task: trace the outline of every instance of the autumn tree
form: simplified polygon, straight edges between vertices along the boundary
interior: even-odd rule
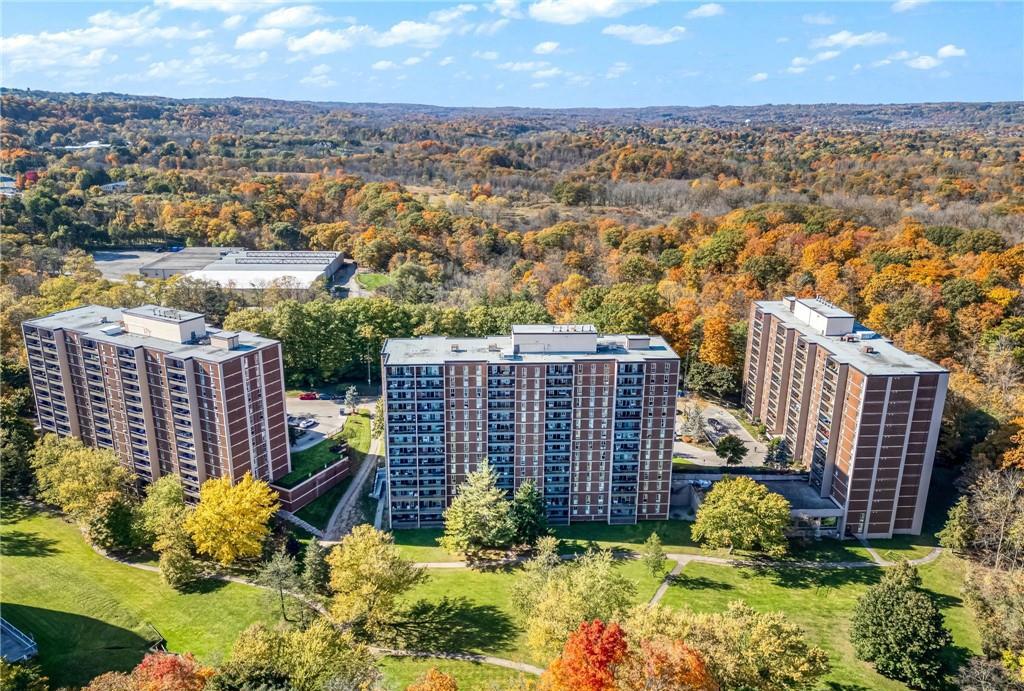
[[[625,634],[617,623],[606,624],[600,620],[581,622],[576,630],[567,637],[561,653],[551,664],[545,674],[546,680],[554,691],[613,691],[616,687],[616,668],[625,659],[628,648]]]
[[[278,509],[277,495],[265,482],[255,479],[247,472],[238,483],[232,485],[230,478],[225,477],[207,480],[201,487],[199,501],[194,510],[187,516],[185,525],[199,553],[213,557],[221,564],[227,566],[239,559],[256,557],[261,554],[263,543],[269,533],[269,521]]]
[[[680,640],[660,636],[650,640],[643,640],[631,646],[629,653],[616,671],[616,688],[623,691],[716,691],[719,687],[712,678],[709,670],[700,652]]]
[[[111,450],[85,447],[79,439],[48,434],[41,438],[32,452],[31,462],[37,478],[39,498],[48,503],[58,506],[62,511],[79,520],[85,520],[95,508],[98,497],[105,492],[127,494],[135,478],[117,459]]]
[[[700,360],[708,364],[731,368],[736,362],[737,357],[732,340],[731,326],[732,322],[728,306],[720,302],[708,312],[703,321],[702,339],[699,351]]]
[[[458,685],[454,677],[435,668],[431,667],[415,681],[406,687],[405,691],[458,691]]]
[[[693,538],[711,548],[725,547],[735,549],[760,551],[771,556],[781,556],[786,552],[787,546],[785,530],[790,524],[790,504],[784,497],[767,489],[764,485],[745,477],[718,480],[705,497],[698,510],[692,530]]]
[[[393,620],[399,607],[401,596],[427,578],[426,572],[401,556],[395,547],[392,535],[364,524],[357,526],[330,551],[327,560],[330,570],[330,586],[333,594],[330,611],[335,620],[351,625],[358,631],[372,635]]]

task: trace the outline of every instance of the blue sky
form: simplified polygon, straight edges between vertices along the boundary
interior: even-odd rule
[[[351,2],[292,3],[273,0],[154,0],[150,3],[6,1],[1,6],[3,86],[66,91],[111,91],[179,97],[254,96],[288,99],[425,103],[447,105],[568,107],[572,106],[743,105],[767,103],[972,101],[1024,99],[1024,2],[930,2],[926,0],[814,3],[691,3],[648,0],[497,0],[481,3],[433,2]]]

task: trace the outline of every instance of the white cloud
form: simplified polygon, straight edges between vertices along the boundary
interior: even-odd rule
[[[121,46],[146,46],[155,41],[191,41],[208,37],[213,32],[201,27],[159,26],[160,11],[152,8],[143,8],[134,13],[124,14],[108,10],[90,16],[86,27],[55,32],[44,31],[37,34],[18,34],[0,38],[0,53],[6,66],[12,73],[24,70],[61,66],[67,68],[92,67],[116,60],[117,56],[111,49]]]
[[[451,56],[446,56],[438,62],[438,66],[448,66],[454,63],[455,59]]]
[[[403,61],[403,65],[409,66],[413,66],[422,62],[422,58],[413,56],[408,58]]]
[[[633,10],[654,4],[657,0],[539,0],[528,7],[529,16],[538,21],[568,25],[578,24],[594,18],[612,18],[621,16]]]
[[[477,6],[472,4],[461,4],[448,8],[432,12],[428,15],[430,20],[442,23],[448,23],[453,22],[477,10]]]
[[[396,69],[398,68],[398,65],[392,61],[388,60],[381,60],[372,64],[372,69],[380,71]]]
[[[764,81],[768,79],[768,74],[764,72],[758,72],[750,77],[748,81],[755,82],[759,82]]]
[[[535,54],[548,54],[553,53],[558,50],[560,43],[553,41],[546,41],[539,43],[532,49]]]
[[[778,44],[784,44],[789,42],[791,38],[787,37],[783,36],[784,37],[779,37],[774,40]]]
[[[498,69],[506,70],[516,72],[531,72],[549,67],[549,63],[544,61],[520,61],[516,62],[507,62],[497,65]]]
[[[310,5],[299,5],[274,10],[266,14],[258,20],[257,26],[261,28],[281,28],[286,29],[308,27],[329,21],[329,17],[322,15],[317,7]]]
[[[246,18],[244,15],[237,14],[227,17],[221,24],[224,29],[236,29],[244,22]]]
[[[825,37],[813,40],[810,45],[814,48],[825,47],[837,47],[845,49],[855,47],[876,45],[891,42],[892,38],[887,33],[878,31],[872,31],[859,34],[854,34],[848,30],[844,30]]]
[[[707,3],[687,12],[687,17],[692,18],[707,18],[721,15],[725,13],[725,9],[721,4],[715,3]]]
[[[804,14],[801,19],[804,23],[812,25],[831,25],[835,23],[836,19],[835,17],[821,12],[814,14]]]
[[[210,68],[219,69],[226,65],[243,70],[249,70],[265,64],[269,59],[269,53],[265,51],[238,55],[220,52],[214,45],[192,47],[188,52],[192,57],[188,60],[178,58],[150,63],[145,76],[151,78],[176,80],[178,84],[222,84],[238,82],[237,78],[226,78],[210,74]]]
[[[480,36],[491,36],[495,34],[505,27],[510,23],[509,19],[503,18],[490,22],[485,22],[477,24],[473,30],[473,34]]]
[[[228,14],[243,14],[279,4],[283,4],[284,0],[156,0],[156,6],[163,6],[173,9],[182,9],[203,11],[208,10],[216,10]]]
[[[629,64],[625,62],[616,62],[609,67],[605,75],[606,79],[615,79],[620,77],[627,72],[630,68]]]
[[[504,17],[512,19],[519,19],[523,16],[519,8],[519,0],[496,0],[486,5],[488,11],[499,14]]]
[[[907,61],[906,64],[910,67],[916,69],[927,70],[932,69],[940,65],[942,61],[932,56],[926,55],[922,55]]]
[[[235,43],[235,47],[239,49],[258,49],[270,47],[276,45],[282,41],[284,37],[284,32],[280,29],[257,29],[242,34],[237,37]]]
[[[532,84],[531,83],[531,88],[536,89],[542,89],[547,87],[550,85],[546,82],[536,82]]]
[[[484,60],[492,61],[498,59],[499,53],[495,51],[474,51],[472,54],[473,57]]]
[[[894,12],[905,12],[913,9],[919,6],[926,4],[930,0],[898,0],[892,4],[891,9]]]
[[[304,76],[300,81],[300,83],[324,88],[332,86],[337,83],[329,77],[331,69],[327,64],[318,64],[311,69],[308,75]]]
[[[637,45],[662,45],[674,42],[680,39],[687,30],[681,26],[675,26],[668,29],[664,29],[644,24],[636,25],[628,25],[616,24],[605,27],[602,31],[603,34],[612,36],[628,41]]]
[[[807,68],[802,66],[791,66],[786,68],[786,72],[792,74],[800,74],[805,72]]]
[[[432,48],[442,43],[449,33],[449,29],[440,25],[405,20],[397,23],[384,32],[379,32],[369,26],[361,25],[353,25],[340,30],[317,29],[304,36],[288,38],[288,48],[293,52],[303,52],[313,54],[326,54],[349,49],[358,44],[364,44],[381,48],[399,45],[410,45],[423,48]]]
[[[966,56],[967,52],[966,50],[953,44],[948,44],[940,48],[937,53],[937,57],[941,59]]]
[[[538,70],[532,73],[532,77],[536,79],[547,79],[562,75],[563,71],[557,67],[550,67],[544,69]]]
[[[809,59],[805,58],[794,58],[792,62],[793,65],[809,65],[833,59],[837,57],[841,54],[840,51],[832,50],[830,51],[823,51],[819,52]]]

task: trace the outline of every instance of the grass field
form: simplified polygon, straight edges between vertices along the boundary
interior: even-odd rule
[[[296,512],[296,516],[313,526],[321,530],[325,529],[332,513],[353,480],[351,475],[342,480],[328,491]]]
[[[452,675],[456,679],[460,689],[473,690],[487,689],[492,683],[502,687],[522,677],[531,678],[531,676],[496,666],[457,660],[450,660],[438,658],[399,658],[389,657],[381,660],[380,667],[382,674],[384,687],[390,691],[401,691],[414,682],[430,668],[435,668],[444,673]]]
[[[690,563],[668,590],[661,604],[675,607],[688,606],[697,611],[721,611],[732,600],[743,600],[759,611],[782,611],[792,621],[803,627],[809,639],[828,651],[833,670],[827,679],[830,688],[855,689],[906,689],[904,685],[881,677],[867,664],[856,659],[849,637],[850,620],[858,597],[881,577],[882,569],[862,569],[820,570],[802,568],[740,569],[708,564]],[[943,556],[937,561],[920,567],[924,586],[935,594],[945,617],[946,624],[954,633],[955,647],[950,656],[958,660],[969,651],[977,652],[980,646],[977,632],[970,615],[961,602],[959,592],[963,577],[961,560],[951,556]]]
[[[367,290],[376,290],[390,284],[391,280],[390,276],[384,273],[362,272],[356,274],[355,278],[357,283],[363,288]]]
[[[368,453],[371,441],[371,420],[370,415],[367,411],[359,410],[357,413],[348,417],[341,431],[341,435],[348,443],[352,461],[354,466],[363,460]]]
[[[121,565],[97,555],[82,539],[76,527],[54,516],[7,503],[0,526],[2,609],[4,618],[35,637],[39,645],[39,661],[55,688],[64,685],[83,685],[94,676],[106,671],[129,669],[140,661],[150,644],[162,636],[170,650],[193,652],[200,660],[211,661],[226,653],[241,630],[273,610],[265,605],[262,591],[243,585],[213,581],[204,582],[193,592],[181,594],[161,584],[158,574]]]

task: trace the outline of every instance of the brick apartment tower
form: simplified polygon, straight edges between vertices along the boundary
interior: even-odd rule
[[[149,305],[120,310],[99,306],[87,306],[24,322],[23,330],[39,424],[43,431],[77,437],[87,444],[110,449],[146,483],[168,474],[180,475],[186,493],[194,498],[205,479],[226,476],[237,482],[248,470],[255,478],[272,481],[290,470],[281,343],[247,332],[229,332],[206,326],[203,315]]]
[[[387,340],[382,351],[382,372],[385,401],[390,522],[393,529],[443,525],[443,511],[467,476],[486,457],[499,476],[499,485],[510,493],[531,478],[543,492],[549,522],[556,524],[584,521],[625,523],[668,518],[672,452],[679,359],[662,338],[645,336],[599,336],[592,325],[521,325],[512,327],[512,335],[469,339],[437,337]]]
[[[769,434],[781,439],[784,452],[809,469],[811,484],[845,511],[838,528],[841,536],[883,538],[898,534],[920,534],[948,382],[948,372],[927,359],[905,352],[855,322],[852,315],[820,299],[786,298],[782,301],[757,301],[751,306],[744,378],[744,407],[749,416],[764,423]]]

